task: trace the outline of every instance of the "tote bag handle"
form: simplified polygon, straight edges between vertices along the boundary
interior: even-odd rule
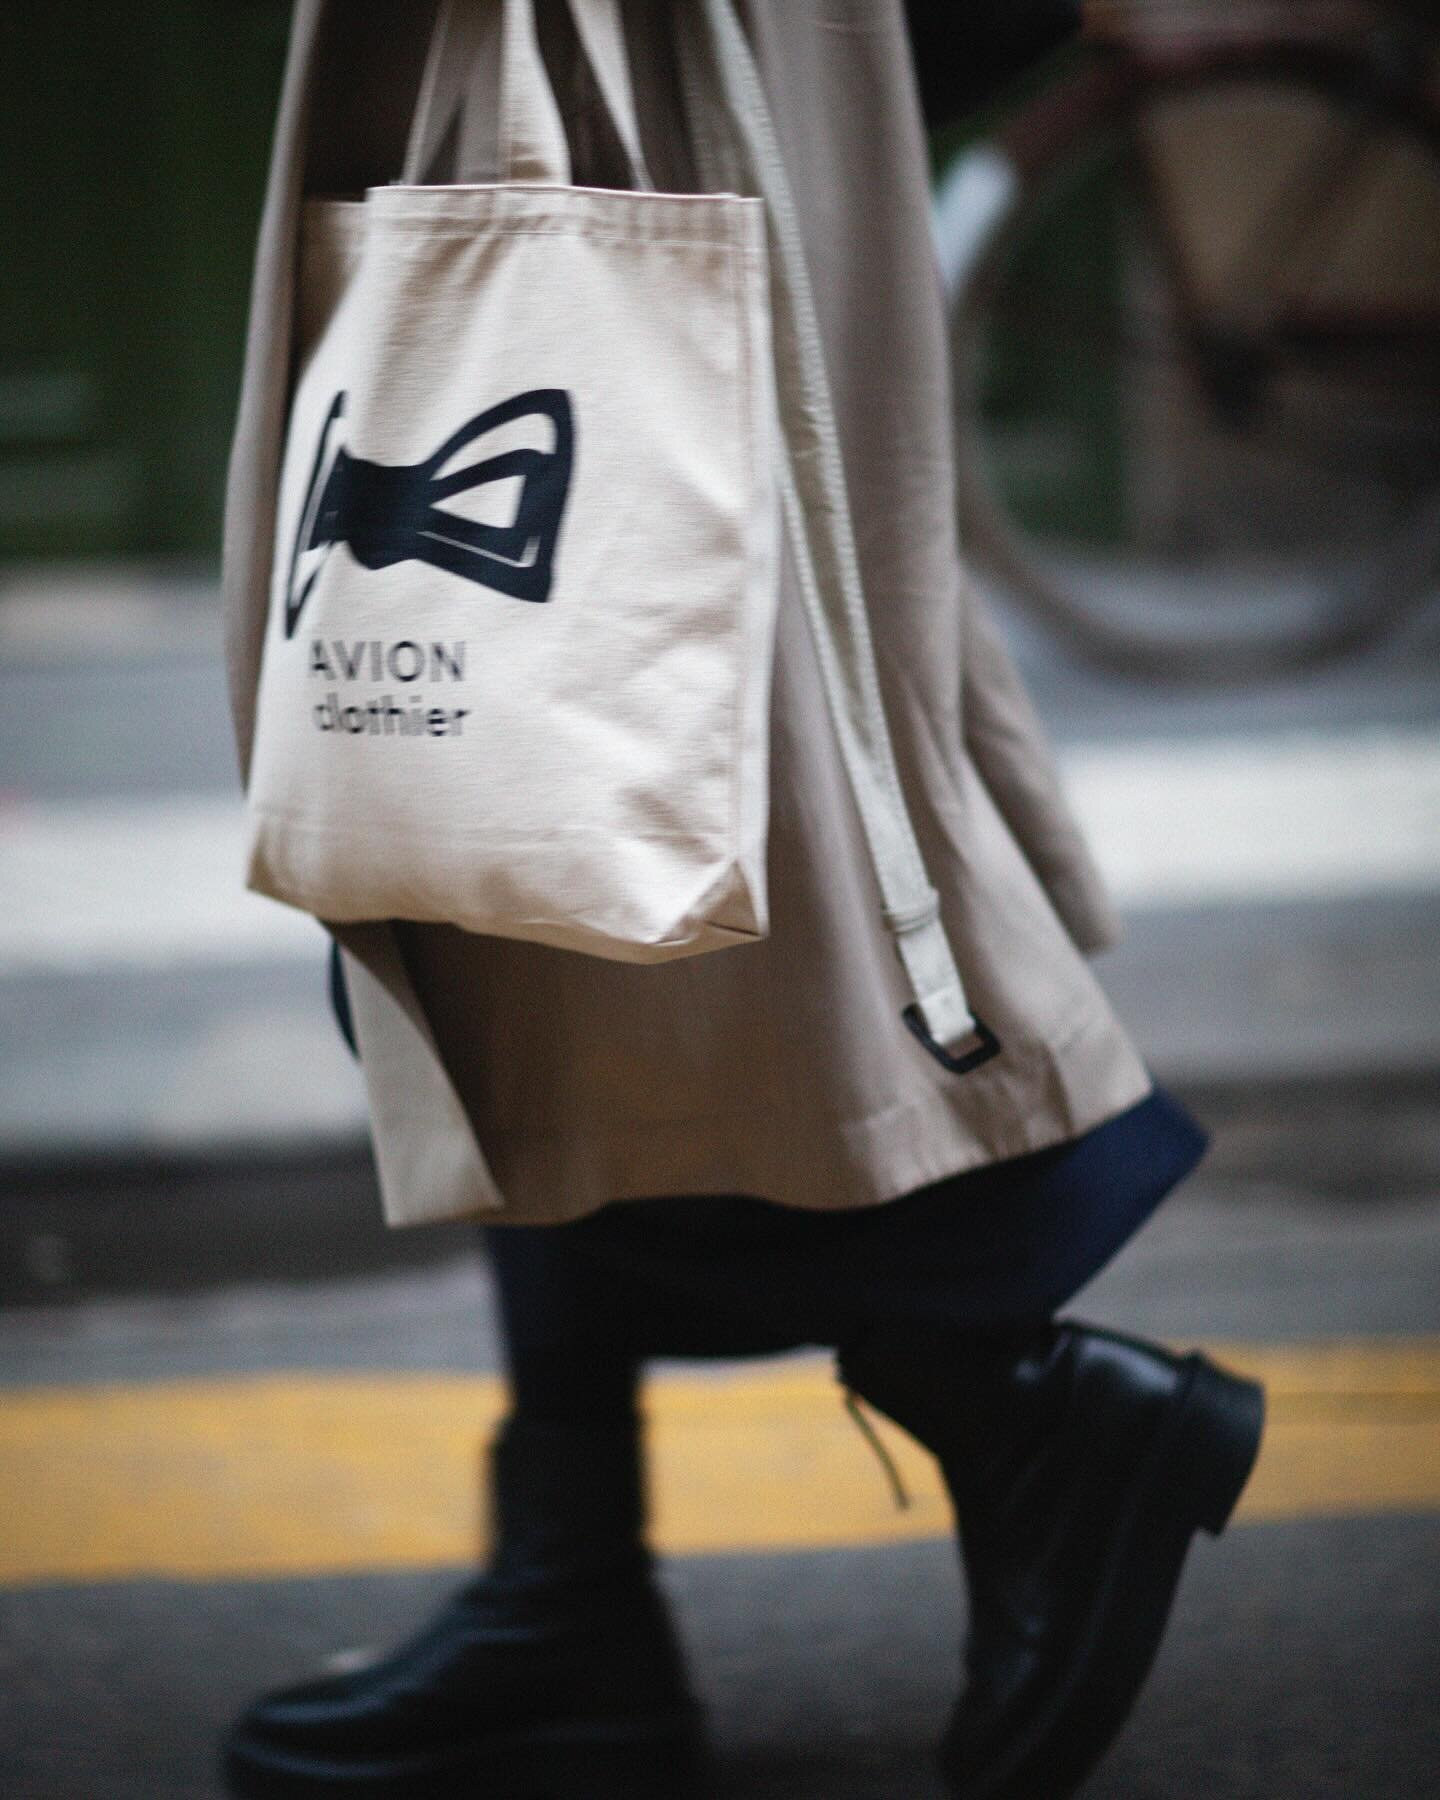
[[[473,97],[477,73],[500,52],[499,175],[502,183],[570,184],[569,154],[560,114],[539,49],[532,0],[440,0],[411,129],[402,179],[411,185],[423,181],[453,124],[456,131],[455,171],[459,182],[483,181],[494,162],[492,147],[479,138]],[[567,0],[576,32],[629,167],[633,187],[644,192],[654,188],[643,153],[618,0]]]

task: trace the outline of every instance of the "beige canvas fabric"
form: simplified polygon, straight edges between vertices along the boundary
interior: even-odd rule
[[[894,942],[912,992],[910,1023],[957,1074],[995,1052],[993,1037],[975,1021],[909,816],[884,715],[814,303],[793,200],[758,72],[729,0],[702,0],[677,18],[675,38],[712,147],[703,197],[650,193],[617,0],[566,0],[639,192],[571,188],[568,145],[536,42],[533,0],[443,0],[419,94],[403,183],[304,208],[296,333],[300,367],[282,473],[271,609],[248,786],[251,887],[340,923],[395,917],[649,962],[765,935],[764,860],[779,498],[832,723]],[[500,64],[498,144],[487,147],[469,74],[486,56]],[[458,184],[420,186],[453,129]],[[776,399],[762,232],[775,250]],[[463,421],[478,392],[493,395],[502,370],[508,396]],[[495,606],[495,591],[563,614]],[[484,181],[494,149],[503,186]]]
[[[725,946],[764,934],[770,688],[777,586],[776,432],[763,211],[758,200],[570,187],[567,151],[537,52],[529,0],[449,0],[441,20],[410,160],[421,171],[454,112],[436,92],[463,71],[503,12],[505,77],[498,185],[463,167],[457,185],[387,184],[356,201],[311,201],[302,213],[296,341],[299,368],[281,477],[271,597],[248,788],[251,887],[334,921],[428,920],[640,962]],[[636,136],[617,12],[607,0],[578,0],[631,142]]]
[[[614,1198],[739,1191],[811,1208],[882,1202],[946,1175],[1073,1136],[1141,1098],[1149,1079],[1082,957],[1113,935],[1113,917],[1060,792],[1043,738],[1003,645],[964,583],[954,538],[944,321],[928,236],[926,166],[900,7],[885,0],[755,0],[744,17],[775,122],[813,290],[885,708],[905,796],[974,1009],[998,1034],[1001,1054],[970,1074],[953,1076],[917,1043],[900,1018],[908,997],[839,749],[792,558],[781,583],[771,724],[770,937],[734,951],[642,968],[430,925],[343,927],[388,1217],[397,1223],[476,1212],[500,1221],[546,1222],[580,1215]],[[300,197],[381,184],[399,171],[429,28],[429,9],[388,0],[300,0],[261,241],[227,522],[226,579],[231,681],[242,760],[248,760],[275,542],[274,504],[291,384]],[[625,13],[646,157],[657,183],[678,193],[704,184],[692,152],[710,96],[685,92],[673,46],[677,8],[667,0],[632,0]],[[579,177],[615,180],[616,154],[554,8],[541,11]]]

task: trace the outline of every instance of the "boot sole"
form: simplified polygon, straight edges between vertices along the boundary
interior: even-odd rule
[[[1264,1429],[1264,1390],[1256,1383],[1227,1374],[1198,1353],[1186,1359],[1190,1377],[1151,1449],[1146,1473],[1116,1531],[1089,1625],[1073,1664],[1071,1678],[1002,1765],[961,1774],[940,1760],[955,1800],[1067,1800],[1093,1770],[1123,1727],[1158,1652],[1192,1539],[1199,1529],[1217,1538],[1226,1527],[1255,1466]],[[1123,1605],[1115,1605],[1123,1575]]]
[[[689,1720],[579,1726],[486,1739],[486,1744],[403,1758],[329,1760],[296,1755],[260,1741],[232,1740],[222,1760],[226,1791],[237,1800],[315,1800],[321,1796],[363,1796],[365,1800],[471,1800],[481,1793],[505,1800],[696,1800],[706,1792],[707,1760],[698,1727]]]

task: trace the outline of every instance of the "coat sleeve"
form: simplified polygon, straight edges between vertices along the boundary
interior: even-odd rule
[[[1009,82],[1080,31],[1083,0],[906,0],[906,12],[924,116],[930,128],[945,125],[990,99]]]

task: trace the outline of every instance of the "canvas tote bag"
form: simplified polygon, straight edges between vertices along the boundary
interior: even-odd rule
[[[912,995],[906,1023],[947,1066],[965,1070],[995,1053],[994,1038],[971,1015],[905,809],[881,708],[818,337],[794,216],[758,76],[729,0],[701,0],[705,60],[723,99],[732,167],[756,197],[654,194],[644,166],[616,0],[567,0],[575,26],[632,171],[631,192],[570,187],[568,149],[537,45],[531,0],[441,0],[402,183],[305,208],[299,303],[300,364],[282,472],[273,579],[249,786],[250,886],[336,923],[389,918],[432,921],[640,962],[688,954],[764,936],[769,700],[782,520],[797,564],[833,722]],[[501,181],[477,180],[492,160],[466,105],[475,63],[499,26]],[[443,140],[454,146],[457,184],[422,184]]]
[[[756,199],[648,193],[615,4],[574,2],[639,191],[572,188],[565,139],[539,54],[530,0],[457,0],[441,9],[406,172],[421,173],[465,92],[489,22],[502,23],[501,183],[474,183],[468,122],[460,119],[461,185],[398,184],[305,209],[301,269],[302,363],[283,458],[274,571],[249,791],[251,886],[335,922],[388,918],[435,921],[633,960],[683,954],[764,935],[769,691],[777,585],[774,399],[762,208]]]

